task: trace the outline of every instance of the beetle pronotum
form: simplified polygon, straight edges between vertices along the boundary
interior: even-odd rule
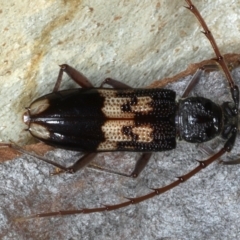
[[[170,150],[175,147],[177,136],[189,142],[204,142],[213,138],[221,133],[227,141],[221,150],[205,161],[199,161],[200,165],[174,182],[162,188],[155,189],[150,193],[141,197],[132,198],[125,202],[115,205],[89,209],[62,211],[37,214],[23,219],[49,216],[108,211],[124,207],[131,204],[135,204],[155,196],[171,189],[190,178],[202,169],[210,164],[232,148],[237,134],[238,122],[238,112],[239,92],[219,51],[214,39],[200,14],[194,6],[191,1],[187,0],[188,9],[194,13],[203,27],[206,36],[212,45],[216,55],[216,60],[223,70],[230,86],[233,103],[225,103],[220,107],[209,100],[204,98],[187,98],[176,104],[175,99],[175,93],[165,89],[132,89],[117,81],[110,79],[108,83],[118,90],[94,89],[88,80],[74,69],[67,65],[62,65],[57,82],[52,93],[35,100],[24,115],[24,121],[29,125],[28,129],[32,135],[47,143],[68,149],[94,151],[94,153],[87,154],[71,167],[66,168],[50,161],[46,161],[64,171],[71,172],[77,171],[90,162],[92,158],[96,155],[95,151],[135,151],[144,152],[131,175],[135,178],[142,170],[151,156],[149,152]],[[62,75],[64,71],[84,89],[58,91]],[[79,132],[84,133],[85,139],[77,138],[80,134],[74,135],[79,128]],[[182,97],[186,97],[193,86],[189,86]],[[82,122],[76,120],[77,113],[81,118],[85,117]],[[193,133],[191,123],[195,125],[199,124],[199,128],[195,128]],[[201,68],[194,78],[199,80]],[[71,132],[68,127],[73,125],[77,126]],[[55,112],[57,106],[64,115]],[[80,101],[84,101],[84,105],[78,106]],[[60,129],[58,123],[63,123]],[[73,109],[76,114],[72,117]],[[65,103],[60,106],[59,101]],[[71,110],[68,105],[74,106]],[[58,114],[58,119],[53,119]],[[92,99],[96,100],[93,105]],[[77,111],[81,107],[81,112]]]

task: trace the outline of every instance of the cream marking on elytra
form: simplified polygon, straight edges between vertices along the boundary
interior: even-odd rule
[[[114,120],[109,120],[105,122],[105,123],[102,127],[102,131],[106,140],[106,141],[100,143],[97,149],[98,150],[103,150],[116,149],[117,147],[117,143],[120,142],[133,142],[131,141],[142,143],[149,143],[153,141],[153,139],[152,134],[153,130],[151,126],[147,125],[136,126],[134,120],[118,120],[120,121]],[[133,141],[133,136],[130,134],[124,134],[124,133],[123,129],[127,127],[131,128],[130,129],[132,134],[137,135],[137,139]]]
[[[131,104],[132,99],[129,97],[121,97],[117,96],[116,92],[104,90],[105,91],[99,90],[98,91],[101,97],[104,97],[104,106],[102,109],[102,111],[107,118],[135,118],[133,117],[138,113],[147,114],[152,111],[153,111],[151,104],[153,101],[151,97],[147,96],[141,97],[137,97],[137,103],[135,104]],[[130,110],[129,112],[125,111],[122,110],[122,106],[127,105],[125,104],[130,104]],[[131,90],[130,93],[132,92]]]
[[[48,99],[45,99],[41,100],[37,100],[37,101],[32,103],[27,109],[27,110],[23,115],[23,121],[26,125],[27,124],[30,122],[31,118],[31,116],[33,116],[37,114],[41,113],[46,110],[49,106],[50,104]]]
[[[46,110],[49,106],[50,104],[48,99],[43,99],[32,103],[29,108],[30,117],[31,115],[35,115],[41,113]]]
[[[43,139],[49,139],[50,137],[50,133],[47,128],[40,125],[36,123],[31,123],[28,130],[35,136]]]

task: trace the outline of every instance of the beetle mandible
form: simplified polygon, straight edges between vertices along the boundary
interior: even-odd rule
[[[233,80],[226,64],[210,31],[201,15],[190,0],[186,0],[187,7],[196,17],[202,26],[205,35],[211,43],[216,56],[216,61],[225,73],[231,91],[232,103],[225,102],[220,106],[208,99],[201,97],[188,97],[189,93],[197,83],[204,68],[198,70],[179,101],[175,100],[176,92],[166,89],[133,89],[125,84],[110,78],[106,79],[99,88],[95,88],[85,76],[73,68],[65,64],[61,65],[58,77],[52,93],[40,97],[30,104],[23,116],[24,121],[28,126],[28,130],[32,136],[47,144],[57,147],[71,150],[88,152],[70,167],[65,167],[59,164],[43,158],[44,161],[59,168],[61,172],[73,173],[88,165],[98,152],[111,151],[131,151],[142,152],[142,156],[138,160],[134,169],[130,176],[137,177],[148,163],[152,152],[172,150],[176,147],[176,138],[193,143],[199,143],[208,141],[220,135],[226,141],[223,147],[216,153],[204,161],[199,161],[199,165],[191,171],[165,187],[158,188],[143,196],[129,199],[125,202],[119,204],[87,209],[62,211],[42,213],[26,217],[24,219],[39,217],[110,211],[141,202],[167,191],[187,180],[204,168],[232,149],[237,135],[238,123],[239,90]],[[64,71],[82,88],[78,89],[59,90]],[[103,88],[104,84],[112,85],[113,89]],[[6,145],[24,151],[16,146],[8,144]]]

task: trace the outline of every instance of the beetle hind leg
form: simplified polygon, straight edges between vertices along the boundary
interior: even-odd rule
[[[124,83],[123,83],[120,81],[110,78],[107,78],[101,83],[100,88],[104,88],[102,87],[106,84],[112,86],[113,88],[120,89],[128,89],[133,88],[128,85]]]
[[[95,156],[96,158],[97,153],[87,153],[85,154],[76,162],[71,166],[67,168],[66,172],[69,173],[74,173],[82,169],[89,164],[90,164],[90,163],[94,158]]]
[[[93,86],[89,79],[86,77],[81,73],[74,68],[66,64],[62,64],[61,66],[60,64],[60,68],[57,80],[53,89],[53,92],[55,92],[59,90],[62,80],[63,72],[67,73],[68,76],[80,86],[83,88],[93,88]]]

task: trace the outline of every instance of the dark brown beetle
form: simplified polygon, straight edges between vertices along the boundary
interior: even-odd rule
[[[194,143],[206,142],[220,135],[227,141],[222,149],[204,161],[199,161],[199,166],[172,183],[164,187],[155,189],[150,193],[141,197],[131,198],[123,203],[96,208],[42,213],[24,218],[45,217],[49,216],[108,211],[120,208],[146,200],[171,189],[185,181],[232,149],[237,135],[238,125],[238,115],[239,91],[232,78],[213,37],[201,15],[190,0],[186,0],[189,9],[197,18],[204,29],[204,33],[211,43],[216,55],[216,60],[224,72],[228,81],[233,102],[225,102],[220,106],[205,98],[199,97],[187,97],[192,88],[196,85],[201,73],[205,69],[199,69],[179,101],[175,102],[175,92],[165,89],[133,89],[122,83],[112,79],[106,79],[104,83],[112,86],[116,89],[94,88],[87,78],[68,65],[62,65],[53,92],[34,101],[27,109],[24,115],[24,121],[28,126],[28,130],[33,136],[50,145],[60,148],[88,152],[73,165],[67,168],[61,165],[45,159],[43,160],[61,169],[60,172],[75,172],[87,165],[95,156],[97,152],[108,151],[134,151],[143,153],[130,176],[136,178],[146,165],[151,156],[151,152],[175,149],[177,138]],[[74,89],[58,91],[64,71],[83,88]]]

